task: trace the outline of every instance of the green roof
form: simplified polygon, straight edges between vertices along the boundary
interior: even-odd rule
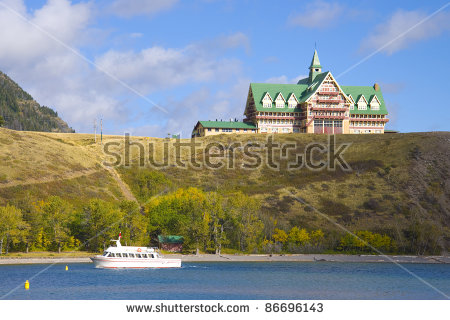
[[[182,236],[178,236],[170,235],[168,236],[158,235],[158,242],[163,243],[171,243],[176,244],[183,243],[184,241],[184,237]]]
[[[282,93],[286,100],[293,94],[294,94],[299,103],[303,103],[314,94],[329,73],[329,71],[326,71],[317,75],[311,85],[308,85],[308,78],[302,79],[296,84],[279,84],[257,83],[251,83],[250,86],[254,99],[256,111],[287,112],[300,112],[302,111],[300,107],[292,108],[288,108],[287,105],[283,108],[276,108],[275,100],[271,108],[263,108],[263,101],[262,101],[267,92],[271,96],[272,100],[276,99],[278,93]],[[350,111],[351,114],[378,114],[383,115],[388,114],[381,90],[377,91],[371,86],[340,86],[346,95],[352,94],[351,95],[355,102],[355,109]],[[369,109],[365,110],[357,110],[356,103],[363,94],[369,104],[376,94],[376,96],[380,102],[380,110],[374,110]]]
[[[321,68],[320,62],[318,56],[317,52],[315,49],[314,53],[311,63],[310,68]]]
[[[256,125],[250,122],[246,122],[226,121],[201,121],[197,122],[199,123],[205,128],[222,128],[241,129],[256,129]]]
[[[388,114],[383,96],[380,90],[376,91],[372,86],[341,86],[341,88],[348,96],[350,93],[355,102],[355,110],[350,110],[350,114],[361,114],[386,115]],[[368,103],[374,98],[375,94],[380,102],[380,110],[373,110],[369,109],[365,110],[357,110],[357,102],[363,94]]]
[[[312,84],[308,85],[307,83],[287,84],[250,83],[250,86],[254,99],[256,111],[290,112],[300,112],[302,111],[300,107],[292,108],[287,107],[287,103],[284,108],[276,108],[275,101],[271,108],[264,108],[262,101],[267,92],[274,101],[280,92],[286,100],[293,94],[294,94],[299,103],[305,102],[317,89],[328,73],[327,71],[316,76]]]

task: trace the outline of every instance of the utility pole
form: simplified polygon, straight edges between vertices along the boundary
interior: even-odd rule
[[[96,136],[97,124],[96,119],[94,119],[94,141],[96,144]]]
[[[102,140],[103,142],[102,137],[102,118],[100,119],[101,133],[101,146],[102,144]]]

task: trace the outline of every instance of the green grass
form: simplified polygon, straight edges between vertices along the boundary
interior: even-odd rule
[[[336,143],[351,143],[344,157],[353,169],[349,172],[324,170],[317,172],[302,169],[297,171],[275,170],[263,167],[251,171],[240,168],[244,159],[242,151],[236,150],[236,168],[219,170],[169,167],[161,169],[148,168],[120,168],[119,172],[140,202],[144,203],[148,198],[160,192],[195,186],[207,191],[216,191],[227,197],[239,190],[262,201],[262,215],[276,220],[279,227],[287,229],[293,226],[336,231],[336,227],[308,207],[294,200],[295,195],[352,230],[370,230],[391,235],[400,234],[414,221],[434,223],[442,230],[442,240],[448,248],[450,229],[448,214],[450,210],[450,193],[447,182],[450,178],[450,132],[372,135],[336,135]],[[99,143],[94,144],[93,134],[63,134],[22,132],[0,129],[0,205],[10,203],[22,206],[25,202],[41,200],[51,195],[58,195],[79,207],[93,197],[115,201],[123,198],[115,181],[99,165],[106,158]],[[240,142],[266,143],[266,135],[219,135],[196,140],[203,143],[218,142],[228,144]],[[295,142],[300,152],[311,142],[327,142],[326,135],[280,134],[273,139],[278,143]],[[164,139],[132,137],[146,145],[146,156],[149,143],[153,143],[158,160],[162,157]],[[104,143],[113,141],[121,144],[114,148],[123,154],[123,136],[104,136]],[[83,173],[86,168],[97,172],[69,179],[65,176],[69,173]],[[179,159],[185,163],[191,158],[185,147]],[[195,158],[201,161],[205,156],[204,149],[198,149]],[[138,159],[137,148],[131,150],[131,159]],[[6,183],[18,183],[18,186],[2,187]],[[20,184],[40,180],[45,183]],[[259,150],[260,154],[265,158],[265,150]],[[45,181],[57,177],[55,181]]]

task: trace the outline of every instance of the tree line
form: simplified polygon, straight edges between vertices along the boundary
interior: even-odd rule
[[[261,201],[239,192],[225,196],[215,192],[205,192],[197,188],[180,188],[173,192],[153,198],[142,207],[133,201],[111,202],[93,198],[80,208],[75,209],[70,203],[56,196],[32,204],[30,208],[22,210],[12,205],[0,206],[0,252],[21,251],[49,251],[78,250],[101,251],[110,245],[110,240],[116,238],[121,231],[123,245],[157,246],[157,235],[177,235],[185,237],[183,247],[186,252],[198,252],[221,253],[224,249],[228,252],[263,253],[303,253],[336,252],[359,253],[393,253],[398,251],[396,241],[387,235],[365,230],[357,231],[353,234],[338,233],[328,230],[303,228],[299,226],[294,226],[287,230],[278,227],[276,219],[267,219],[261,215]],[[430,252],[420,246],[421,250],[414,253],[421,254]]]

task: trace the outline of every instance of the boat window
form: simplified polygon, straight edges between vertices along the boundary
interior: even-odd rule
[[[121,257],[121,253],[117,253],[116,255],[117,257]]]
[[[110,253],[109,256],[110,257],[115,257],[115,254],[114,253]]]
[[[141,258],[141,254],[136,254],[136,256],[137,258]]]
[[[129,256],[130,258],[134,258],[135,257],[133,253],[130,253]]]
[[[127,256],[128,258],[128,254],[127,253],[123,253],[122,256],[126,258]]]
[[[105,256],[107,256],[109,252],[105,251],[103,254],[103,256],[107,257]]]
[[[154,254],[151,254],[151,258],[155,258]]]
[[[143,258],[147,258],[147,254],[142,254],[142,256]]]

